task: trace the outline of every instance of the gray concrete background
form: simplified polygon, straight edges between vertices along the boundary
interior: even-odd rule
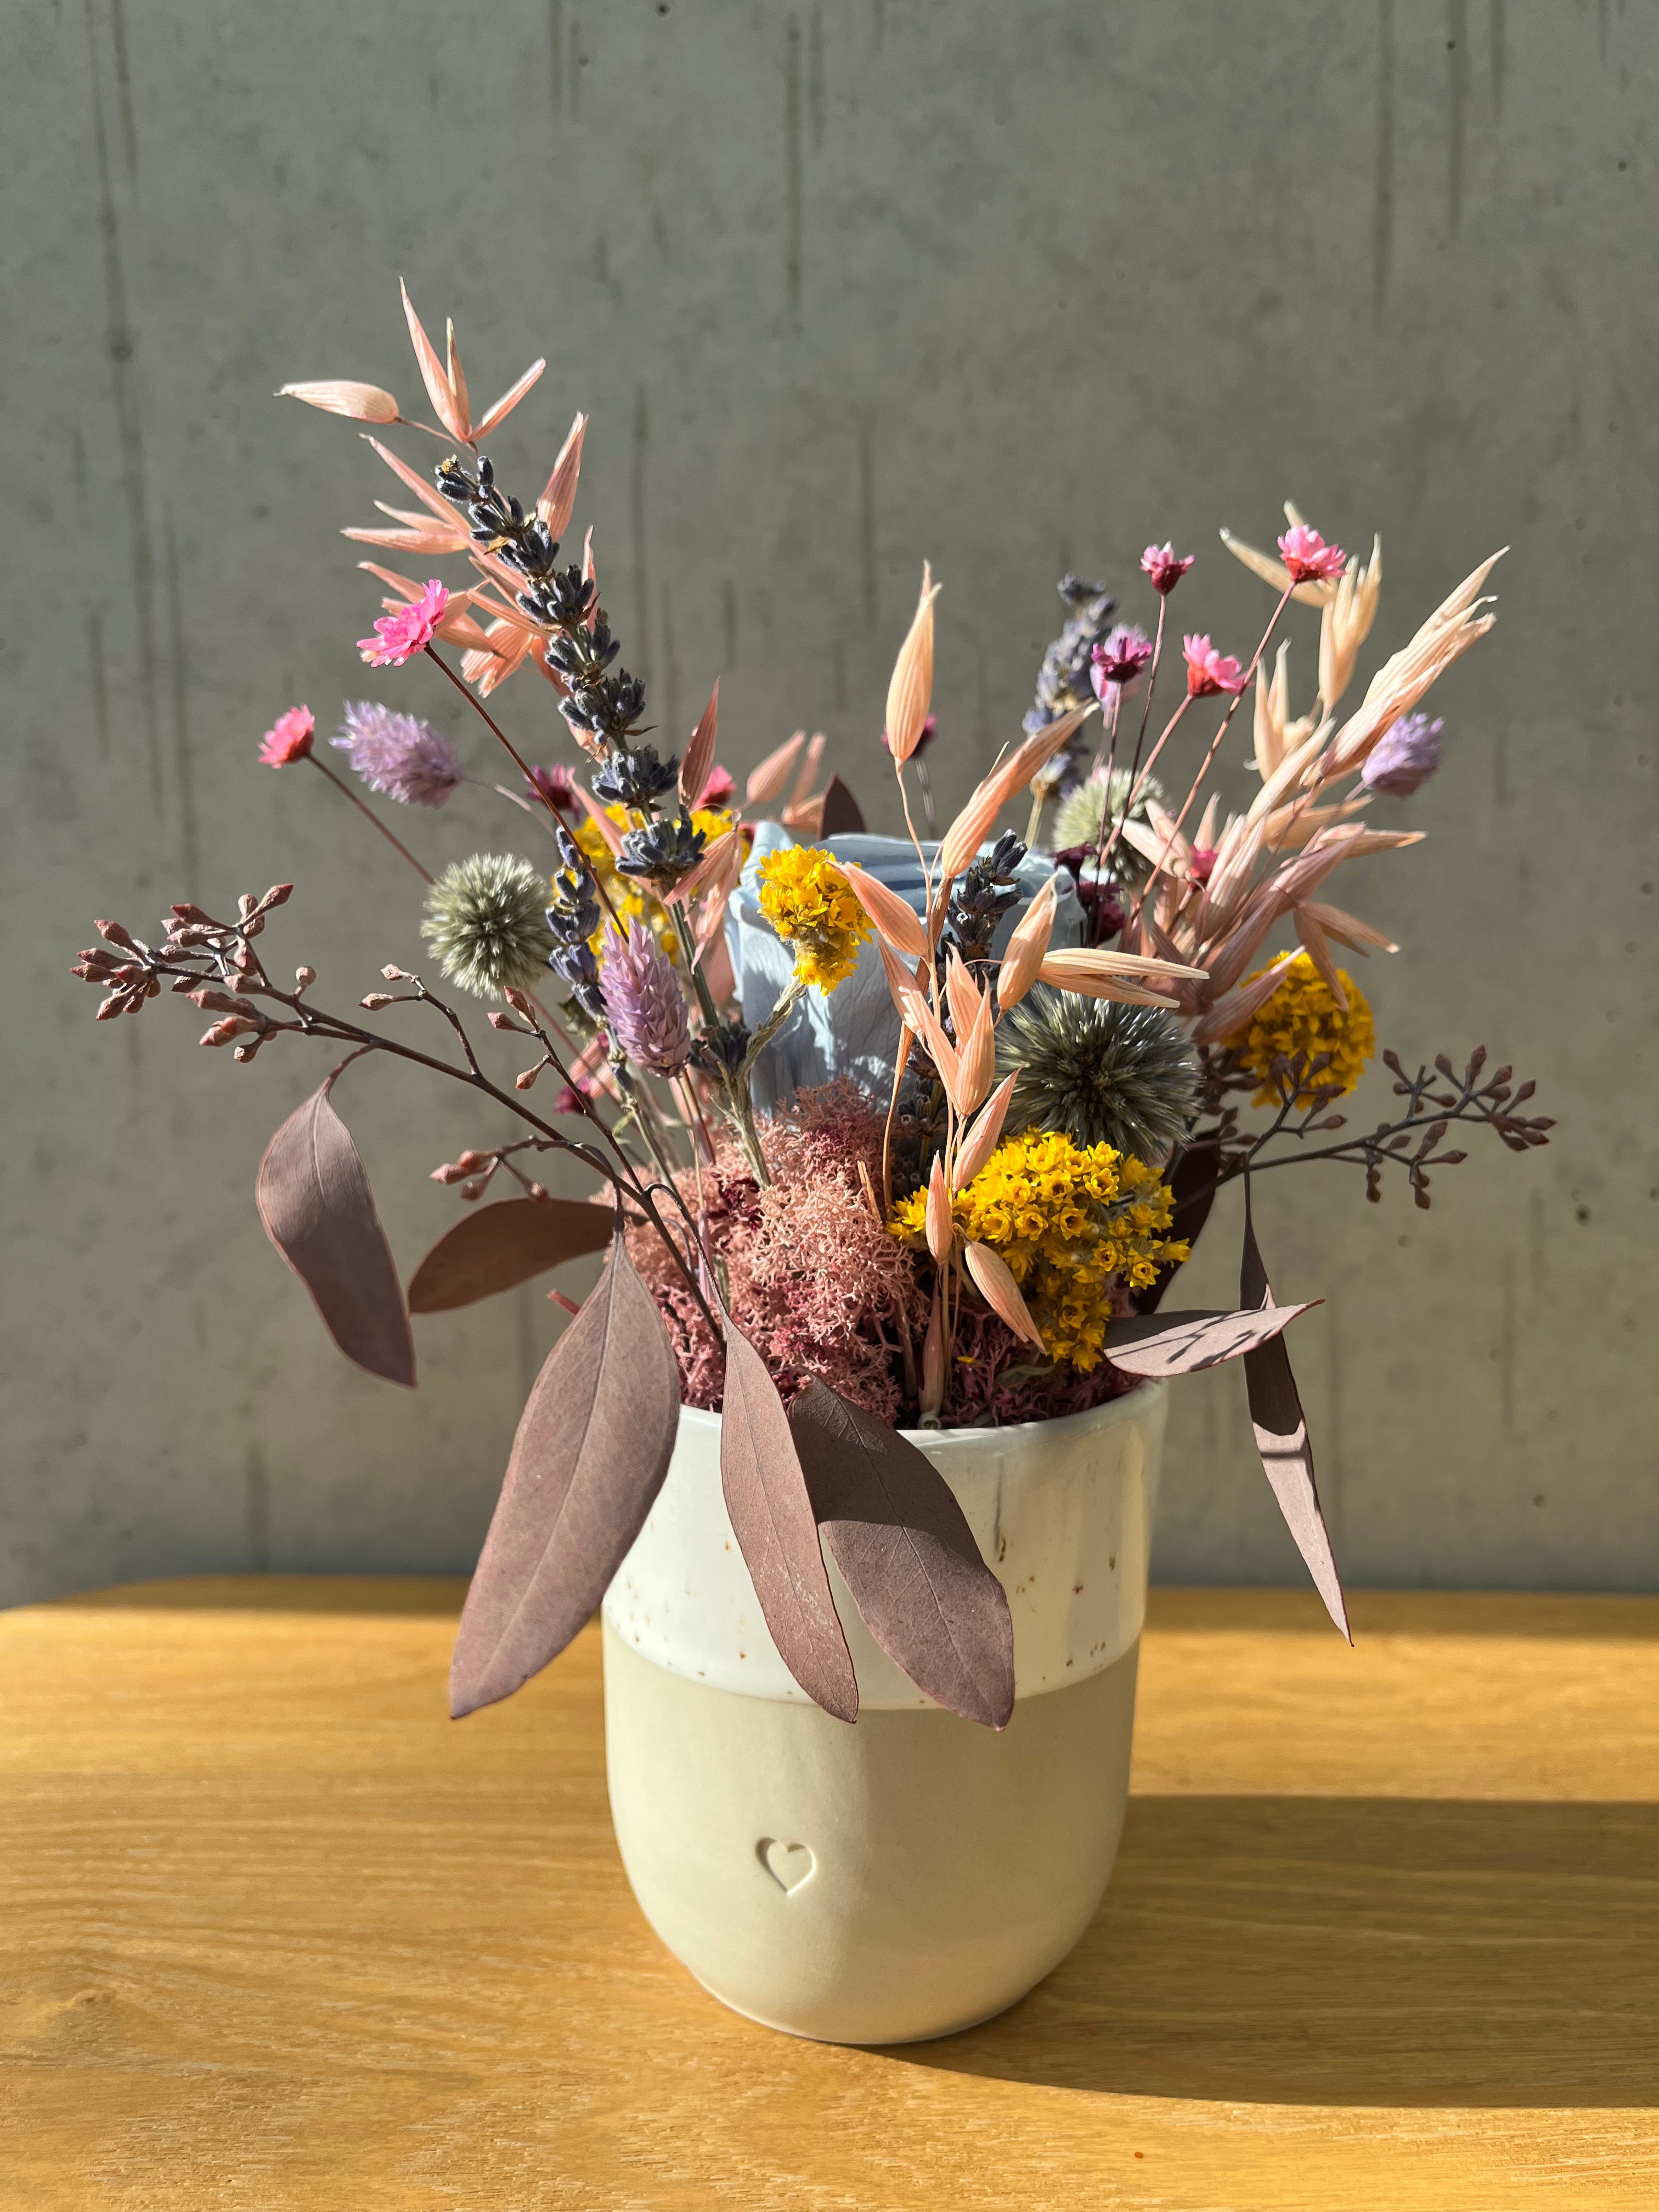
[[[171,898],[298,881],[277,944],[345,1002],[416,945],[414,884],[314,776],[254,766],[258,732],[295,696],[327,721],[365,683],[351,644],[377,609],[337,531],[389,489],[351,428],[269,398],[283,380],[348,374],[418,398],[395,294],[401,271],[434,328],[456,316],[475,393],[494,393],[544,350],[550,372],[495,446],[507,480],[534,489],[578,404],[593,416],[581,497],[615,622],[668,724],[686,726],[720,673],[724,756],[741,769],[799,723],[826,727],[878,826],[893,826],[873,732],[924,554],[940,574],[938,781],[957,798],[1017,725],[1068,564],[1130,586],[1149,537],[1198,550],[1178,612],[1245,651],[1267,599],[1215,544],[1219,523],[1265,543],[1286,495],[1350,547],[1383,533],[1388,584],[1363,676],[1484,553],[1505,542],[1500,627],[1438,692],[1450,757],[1417,811],[1431,839],[1349,889],[1407,949],[1365,978],[1384,1037],[1413,1056],[1484,1042],[1539,1081],[1559,1141],[1525,1160],[1479,1146],[1426,1216],[1323,1169],[1263,1186],[1262,1238],[1280,1295],[1327,1298],[1293,1337],[1340,1559],[1355,1583],[1651,1588],[1659,1568],[1652,1418],[1654,735],[1655,11],[1612,0],[990,5],[896,0],[776,5],[321,0],[21,0],[4,11],[9,579],[4,599],[8,1399],[0,1597],[217,1567],[464,1569],[471,1560],[553,1310],[532,1293],[419,1327],[423,1388],[410,1399],[340,1363],[258,1229],[251,1182],[266,1135],[321,1072],[295,1049],[244,1070],[193,1048],[191,1012],[164,1002],[112,1030],[65,969],[96,911],[143,928]],[[1290,1580],[1297,1568],[1251,1455],[1237,1376],[1181,1390],[1157,1559],[1165,1578]],[[405,1264],[454,1212],[424,1170],[487,1127],[458,1100],[369,1066],[341,1093]],[[399,828],[434,862],[505,836],[498,804],[477,791]],[[489,761],[429,671],[383,682]],[[547,694],[526,677],[504,697],[531,751],[556,750]],[[1227,1296],[1237,1224],[1215,1224],[1193,1287]],[[1315,630],[1303,617],[1292,657],[1305,702]]]

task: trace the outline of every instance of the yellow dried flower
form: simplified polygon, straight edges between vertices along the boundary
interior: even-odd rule
[[[1007,1140],[952,1202],[953,1218],[963,1241],[988,1243],[1005,1262],[1018,1285],[1048,1355],[1087,1372],[1100,1363],[1106,1332],[1118,1310],[1112,1296],[1120,1286],[1146,1287],[1165,1265],[1186,1260],[1189,1247],[1163,1235],[1173,1218],[1173,1195],[1155,1170],[1103,1144],[1084,1148],[1058,1133],[1031,1133]],[[896,1206],[889,1225],[893,1234],[913,1246],[926,1247],[925,1189]]]
[[[768,856],[761,865],[759,902],[763,914],[779,936],[794,949],[796,978],[829,994],[854,971],[860,945],[871,936],[871,923],[845,877],[827,852],[811,848],[787,847]]]
[[[1354,1087],[1376,1047],[1371,1012],[1364,998],[1345,969],[1337,971],[1348,1006],[1345,1013],[1308,952],[1297,956],[1274,991],[1258,1010],[1237,1042],[1240,1061],[1263,1084],[1252,1102],[1258,1106],[1279,1103],[1279,1092],[1270,1073],[1275,1056],[1331,1054],[1330,1064],[1313,1075],[1311,1086],[1298,1091],[1296,1103],[1300,1108],[1311,1105],[1317,1092],[1334,1087],[1345,1093]]]

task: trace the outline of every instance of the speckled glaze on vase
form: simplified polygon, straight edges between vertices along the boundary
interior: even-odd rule
[[[714,1996],[752,2020],[814,2040],[890,2044],[945,2035],[994,2014],[1022,1996],[1072,1949],[1093,1916],[1112,1869],[1127,1802],[1136,1668],[1168,1388],[1149,1384],[1090,1413],[1002,1429],[908,1432],[950,1485],[1008,1595],[1014,1627],[1016,1705],[1008,1728],[996,1734],[934,1707],[872,1641],[832,1563],[830,1581],[860,1681],[860,1717],[849,1727],[813,1706],[787,1672],[766,1629],[725,1510],[719,1472],[720,1416],[687,1408],[663,1492],[604,1601],[607,1767],[615,1831],[635,1895],[657,1934]]]

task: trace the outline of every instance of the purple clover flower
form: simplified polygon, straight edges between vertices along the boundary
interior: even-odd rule
[[[685,1002],[676,972],[649,930],[636,920],[630,921],[626,941],[610,926],[605,935],[599,985],[613,1045],[647,1073],[666,1078],[678,1073],[689,1061],[690,1041]]]
[[[1425,713],[1413,712],[1397,718],[1385,732],[1361,768],[1361,780],[1368,789],[1380,795],[1403,798],[1413,796],[1434,774],[1441,762],[1443,720],[1431,720]]]
[[[375,702],[361,702],[346,704],[341,734],[331,741],[348,754],[350,766],[370,788],[400,802],[439,809],[465,779],[459,759],[448,740],[426,721]]]

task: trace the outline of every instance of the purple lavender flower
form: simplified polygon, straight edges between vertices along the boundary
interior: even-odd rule
[[[1369,755],[1361,769],[1361,780],[1369,789],[1381,795],[1405,798],[1413,795],[1436,771],[1441,761],[1443,720],[1416,711],[1399,717],[1392,723]]]
[[[1109,690],[1116,686],[1127,696],[1154,655],[1152,641],[1135,625],[1117,625],[1091,650],[1091,683],[1097,696],[1105,702]]]
[[[459,759],[448,740],[426,721],[375,702],[361,702],[346,704],[341,734],[331,742],[348,754],[351,767],[370,788],[400,802],[439,809],[465,779]]]
[[[685,1003],[676,972],[649,930],[636,920],[630,921],[625,942],[611,925],[606,931],[600,975],[600,989],[614,1046],[647,1073],[665,1077],[678,1073],[689,1060],[690,1042]]]

